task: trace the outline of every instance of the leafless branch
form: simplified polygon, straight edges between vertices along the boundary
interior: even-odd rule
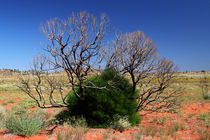
[[[174,97],[178,95],[178,92],[170,91],[172,92],[165,92],[169,87],[174,77],[174,72],[176,72],[176,68],[172,61],[170,61],[165,58],[161,59],[157,53],[157,49],[154,43],[151,39],[146,37],[143,32],[137,30],[137,32],[122,34],[118,34],[115,42],[113,43],[115,47],[111,50],[112,54],[109,57],[108,65],[115,67],[123,74],[129,74],[131,78],[133,86],[133,94],[138,88],[139,92],[139,95],[137,99],[138,101],[138,106],[137,111],[146,110],[154,111],[162,108],[171,106],[174,102]]]

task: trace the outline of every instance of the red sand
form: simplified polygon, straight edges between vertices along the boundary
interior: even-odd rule
[[[202,126],[198,126],[200,125],[202,121],[198,120],[196,120],[196,115],[206,112],[210,112],[210,103],[192,103],[194,104],[185,105],[184,107],[180,108],[181,110],[182,116],[178,115],[179,114],[165,113],[155,113],[149,114],[143,117],[140,127],[155,127],[153,126],[161,127],[167,129],[171,126],[172,121],[175,120],[178,122],[184,123],[185,124],[187,129],[186,130],[178,131],[176,134],[177,138],[181,139],[190,140],[198,139],[197,132],[198,128]],[[110,137],[109,139],[113,139],[114,138],[118,140],[127,139],[132,139],[132,135],[136,134],[138,131],[138,127],[132,129],[121,132],[112,130],[110,129],[89,129],[87,133],[84,136],[86,140],[99,140],[104,139],[104,135],[107,133]],[[11,134],[2,130],[0,130],[0,139],[5,140],[56,140],[56,133],[60,130],[64,131],[64,127],[59,126],[59,127],[54,130],[52,135],[48,135],[44,129],[41,133],[41,134],[35,136],[29,137],[23,137]],[[172,118],[171,120],[167,120],[166,124],[162,125],[150,121],[152,120],[150,119],[164,117],[163,116],[167,117]],[[143,139],[160,139],[159,134],[157,134],[152,138],[151,136],[145,137],[147,136],[143,136]],[[20,100],[18,98],[16,103],[9,104],[5,106],[4,105],[5,109],[7,109],[17,104]],[[183,115],[189,115],[192,114],[192,118],[184,117]],[[53,114],[54,110],[50,109],[48,111]],[[208,128],[208,129],[210,133],[210,128]],[[107,132],[109,131],[109,135]]]

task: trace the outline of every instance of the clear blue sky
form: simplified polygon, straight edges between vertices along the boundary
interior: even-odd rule
[[[0,0],[0,69],[4,68],[17,69],[28,69],[33,56],[40,53],[42,50],[39,43],[46,40],[40,31],[40,23],[55,17],[65,18],[71,15],[72,12],[77,12],[85,10],[88,12],[98,16],[102,13],[106,13],[110,17],[113,24],[115,26],[123,32],[130,32],[138,30],[142,30],[146,35],[154,40],[157,46],[160,56],[164,56],[174,61],[179,67],[179,71],[191,71],[210,70],[210,0],[102,0],[25,0]]]

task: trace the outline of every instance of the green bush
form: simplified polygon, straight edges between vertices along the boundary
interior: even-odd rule
[[[6,118],[5,123],[5,125],[4,125],[7,130],[13,133],[23,136],[31,136],[35,134],[41,129],[44,127],[44,123],[42,119],[39,117],[33,117],[35,116],[29,117],[28,115],[22,116],[24,115],[19,116],[12,114],[11,114]]]
[[[83,127],[83,128],[87,127],[87,123],[85,118],[84,117],[80,117],[76,116],[78,117],[73,116],[71,117],[66,121],[65,121],[64,125],[69,126],[76,128]]]
[[[63,115],[58,115],[60,120],[65,120],[65,115],[68,119],[69,116],[83,116],[86,120],[89,126],[94,127],[101,128],[108,127],[113,121],[115,115],[124,116],[128,116],[128,120],[132,126],[134,126],[140,123],[140,117],[136,111],[137,107],[137,103],[136,98],[138,92],[132,93],[132,86],[129,82],[129,80],[125,78],[118,73],[112,68],[106,68],[104,72],[100,76],[88,78],[85,82],[85,86],[92,86],[94,85],[98,87],[108,87],[103,89],[91,88],[84,88],[85,94],[85,100],[81,100],[76,97],[73,93],[70,93],[67,101],[69,104],[69,108],[70,112],[63,113]],[[78,94],[80,89],[77,89]],[[61,117],[64,116],[64,118]]]
[[[196,117],[197,120],[202,120],[207,124],[205,125],[210,126],[210,112],[208,112],[206,113],[198,114]]]
[[[210,99],[210,93],[205,93],[207,94],[203,94],[203,99],[206,100]]]
[[[45,120],[49,119],[50,115],[46,110],[39,108],[35,110],[30,110],[29,112],[33,117],[43,119],[41,120]]]
[[[25,109],[34,108],[32,107],[37,107],[37,105],[35,101],[31,99],[26,99],[24,100],[20,100],[22,101],[18,102],[17,106],[19,106]]]
[[[112,124],[111,123],[111,128],[122,131],[127,129],[131,127],[131,125],[129,121],[127,116],[120,116],[116,115],[118,116],[114,117],[114,120]]]
[[[18,105],[11,107],[11,108],[9,112],[11,112],[16,115],[24,115],[28,113],[28,110],[19,105]]]

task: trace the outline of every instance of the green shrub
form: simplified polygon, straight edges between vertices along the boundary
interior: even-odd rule
[[[35,134],[41,129],[44,127],[44,123],[42,119],[38,117],[29,117],[28,115],[22,116],[24,115],[20,116],[19,116],[12,114],[8,116],[5,121],[5,125],[4,125],[7,130],[13,133],[23,136],[31,136]]]
[[[83,127],[83,128],[87,127],[86,119],[83,117],[77,117],[73,116],[70,118],[69,119],[67,122],[64,123],[68,126],[70,126],[75,128],[79,127]]]
[[[21,106],[22,108],[27,109],[35,107],[37,107],[37,105],[35,101],[31,99],[26,99],[24,100],[20,100],[22,101],[18,102],[17,106]]]
[[[28,100],[30,101],[24,100],[20,100],[22,101],[18,102],[16,106],[11,107],[10,112],[11,112],[16,115],[24,115],[28,113],[28,109],[34,107],[36,106],[34,105],[36,105],[34,101]],[[43,109],[41,113],[39,109],[38,112],[38,113],[44,115]],[[45,115],[47,115],[46,113]]]
[[[50,120],[49,119],[49,124],[61,124],[62,125],[66,122],[68,122],[69,118],[72,117],[71,112],[69,110],[66,110],[62,111],[55,116],[55,118],[54,118]]]
[[[203,99],[206,100],[210,99],[210,93],[205,93],[207,94],[203,94]]]
[[[49,119],[50,115],[46,110],[39,108],[34,111],[34,110],[29,111],[30,115],[31,113],[33,117],[43,119],[41,120],[45,120]]]
[[[112,68],[106,68],[104,72],[100,76],[88,78],[85,82],[85,85],[88,86],[106,87],[102,89],[92,88],[84,88],[85,94],[85,100],[81,100],[76,97],[73,93],[70,93],[67,101],[69,104],[69,108],[70,112],[67,111],[66,114],[62,114],[59,119],[64,120],[65,116],[68,118],[70,116],[82,116],[86,119],[89,126],[100,128],[108,127],[113,121],[115,115],[124,116],[128,116],[128,120],[132,126],[134,126],[140,123],[140,117],[136,111],[137,107],[137,103],[136,98],[138,92],[132,93],[132,86],[129,82],[129,80],[125,78],[118,73]],[[80,93],[78,88],[76,92]],[[62,119],[62,115],[64,116]]]
[[[131,127],[131,125],[129,121],[127,116],[119,116],[117,115],[114,119],[113,123],[111,124],[111,128],[122,131],[127,129]]]
[[[17,106],[13,106],[10,110],[9,112],[11,112],[16,115],[24,115],[28,113],[28,110],[23,107],[19,105],[15,105]]]
[[[203,120],[207,126],[210,126],[210,112],[205,113],[199,114],[196,116],[197,121],[198,120]]]

